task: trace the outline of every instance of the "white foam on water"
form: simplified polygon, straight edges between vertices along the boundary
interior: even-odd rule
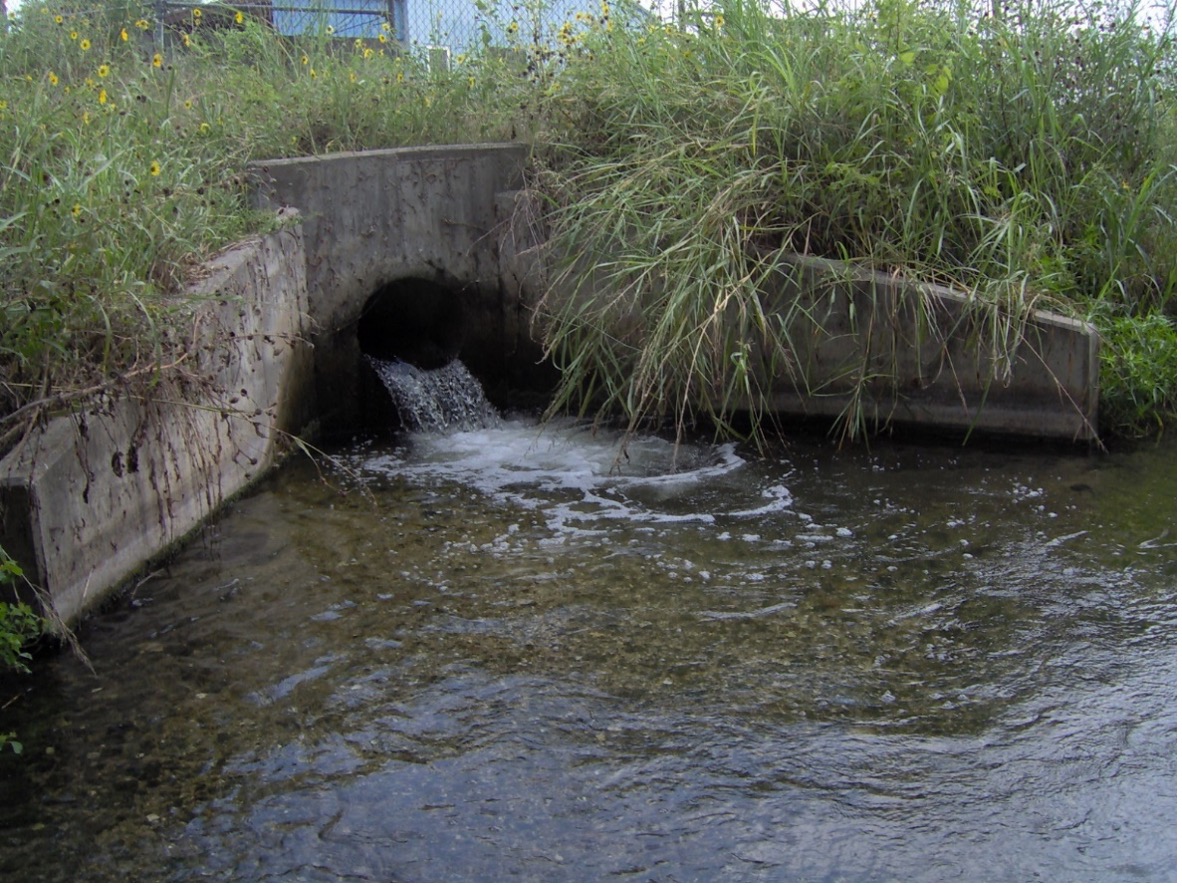
[[[523,420],[506,420],[496,427],[451,432],[409,434],[397,451],[366,458],[361,466],[361,474],[395,476],[419,482],[452,482],[474,489],[490,498],[543,512],[548,526],[556,532],[599,534],[614,523],[711,525],[719,518],[753,518],[788,511],[793,497],[782,483],[749,492],[763,503],[739,510],[703,510],[703,493],[714,483],[724,482],[747,465],[734,444],[677,444],[654,436],[634,437],[624,446],[620,432],[596,431],[584,423],[558,420],[542,426]]]

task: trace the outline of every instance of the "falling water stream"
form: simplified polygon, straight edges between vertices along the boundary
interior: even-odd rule
[[[0,731],[16,730],[25,754],[0,756],[0,870],[12,880],[1076,880],[1174,880],[1176,860],[1176,447],[1172,441],[1105,455],[1026,448],[911,446],[883,442],[838,450],[827,440],[790,439],[764,459],[735,446],[633,439],[567,422],[542,427],[520,417],[453,433],[407,433],[393,442],[359,441],[317,464],[294,460],[234,506],[174,560],[80,630],[94,673],[68,653],[38,662],[34,681],[4,707]]]

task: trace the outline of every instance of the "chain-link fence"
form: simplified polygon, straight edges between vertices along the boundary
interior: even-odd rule
[[[213,18],[237,17],[239,13],[253,17],[286,36],[329,35],[335,39],[394,40],[406,50],[429,52],[433,64],[446,63],[449,56],[491,47],[554,47],[564,30],[617,16],[631,22],[656,20],[653,12],[633,0],[580,0],[253,0],[216,6],[181,0],[155,0],[157,23],[163,29],[191,26],[195,16],[209,24]]]

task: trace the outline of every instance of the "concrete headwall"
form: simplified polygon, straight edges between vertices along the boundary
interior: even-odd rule
[[[380,150],[255,163],[251,167],[260,208],[295,207],[304,219],[308,287],[321,416],[326,424],[352,422],[356,401],[340,393],[356,390],[359,355],[357,327],[368,300],[385,285],[413,278],[431,283],[429,298],[444,289],[454,294],[459,357],[487,384],[518,375],[541,355],[528,336],[528,311],[522,304],[520,285],[501,255],[514,195],[521,187],[528,148],[517,143]]]
[[[296,225],[231,250],[208,264],[209,275],[192,292],[203,299],[193,311],[194,337],[185,366],[202,382],[194,389],[182,390],[185,403],[167,396],[148,401],[123,396],[106,405],[57,418],[0,461],[0,541],[68,624],[202,523],[229,496],[234,495],[268,469],[284,443],[284,431],[296,430],[308,417],[302,405],[311,382],[311,360],[305,337],[308,319],[302,231]]]

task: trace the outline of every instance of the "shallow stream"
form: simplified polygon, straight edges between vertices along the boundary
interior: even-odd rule
[[[1176,872],[1176,448],[1174,442],[1114,454],[888,444],[836,451],[828,441],[796,440],[762,461],[734,447],[635,441],[620,461],[615,438],[576,427],[509,422],[493,429],[352,446],[330,463],[292,462],[229,511],[164,569],[80,632],[95,673],[67,653],[38,663],[35,681],[3,709],[0,731],[16,730],[26,752],[0,755],[0,872],[9,880],[1117,880],[1174,880]]]

